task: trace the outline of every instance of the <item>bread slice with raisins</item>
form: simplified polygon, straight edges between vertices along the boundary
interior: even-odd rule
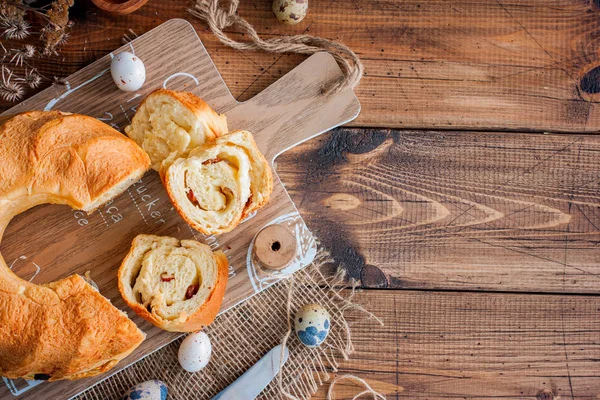
[[[118,286],[124,300],[138,315],[164,330],[178,332],[191,332],[199,330],[211,323],[218,313],[223,299],[228,277],[228,260],[222,251],[212,252],[209,246],[193,240],[180,240],[170,237],[163,237],[152,235],[139,235],[134,239],[130,251],[123,261],[118,273]]]
[[[163,181],[168,194],[180,215],[195,229],[205,234],[219,234],[231,231],[248,215],[267,203],[273,188],[273,179],[271,170],[265,158],[259,151],[251,133],[247,131],[236,131],[191,150],[188,157],[176,159],[163,173]]]

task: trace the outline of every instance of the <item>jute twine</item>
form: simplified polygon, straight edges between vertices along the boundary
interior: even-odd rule
[[[257,398],[266,400],[279,399],[308,400],[338,369],[340,359],[347,359],[354,350],[351,338],[351,326],[347,317],[351,315],[353,324],[371,321],[382,324],[381,320],[353,302],[354,290],[344,291],[344,273],[340,270],[334,277],[325,277],[321,268],[332,261],[326,252],[319,251],[313,264],[288,279],[277,283],[243,303],[220,315],[205,331],[211,339],[213,353],[207,367],[197,373],[188,373],[178,365],[177,355],[180,339],[93,387],[76,398],[77,400],[90,399],[104,400],[119,399],[125,391],[135,384],[152,379],[159,379],[166,383],[169,389],[169,399],[210,399],[240,376],[272,348],[283,341],[290,349],[290,356],[278,376]],[[324,344],[314,350],[304,347],[291,331],[292,318],[297,310],[307,303],[319,303],[329,311],[331,319],[331,331]],[[334,399],[334,384],[342,380],[350,380],[366,388],[354,398],[369,394],[376,400],[386,399],[374,390],[363,380],[351,375],[342,375],[334,378],[328,393],[328,399]]]
[[[239,0],[229,0],[228,5],[221,5],[219,0],[196,0],[194,8],[189,10],[193,15],[206,22],[216,37],[223,43],[235,49],[242,50],[261,50],[272,53],[294,53],[310,55],[324,51],[328,52],[333,56],[343,72],[343,78],[329,83],[323,90],[324,93],[336,93],[347,88],[353,88],[358,85],[362,77],[364,69],[359,57],[349,48],[342,43],[318,37],[307,35],[284,36],[275,38],[263,39],[259,36],[253,26],[237,14]],[[249,37],[250,42],[240,42],[232,39],[223,31],[230,26],[236,26]]]

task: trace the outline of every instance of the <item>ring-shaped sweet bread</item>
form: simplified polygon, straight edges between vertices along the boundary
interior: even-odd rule
[[[66,204],[76,209],[90,212],[125,190],[143,175],[150,165],[149,157],[134,142],[107,125],[91,117],[54,111],[49,112],[34,111],[2,118],[0,128],[0,240],[7,225],[14,216],[42,203]],[[23,280],[14,274],[0,255],[0,375],[10,378],[57,380],[89,377],[106,371],[129,354],[143,341],[145,334],[121,311],[114,306],[78,274],[43,285],[37,285]]]

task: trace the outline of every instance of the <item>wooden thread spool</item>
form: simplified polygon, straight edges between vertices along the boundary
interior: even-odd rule
[[[297,244],[295,236],[289,229],[282,225],[274,224],[266,227],[257,234],[254,245],[254,253],[257,260],[263,267],[270,270],[279,271],[287,267],[295,257],[297,253]]]

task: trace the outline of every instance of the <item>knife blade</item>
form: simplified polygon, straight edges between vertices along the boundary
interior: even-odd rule
[[[289,351],[287,347],[283,347],[283,355],[282,352],[282,345],[278,345],[272,349],[247,371],[235,381],[214,397],[211,400],[254,400],[276,376],[279,372],[281,367],[287,360],[289,356]]]

